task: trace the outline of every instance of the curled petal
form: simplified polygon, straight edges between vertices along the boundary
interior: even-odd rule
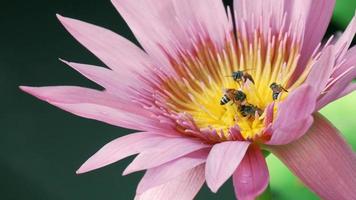
[[[169,182],[151,189],[147,191],[142,194],[137,194],[134,200],[192,200],[197,194],[204,183],[205,179],[204,178],[204,165],[200,165],[182,174],[178,178],[174,179]]]
[[[78,174],[83,173],[97,169],[113,163],[118,161],[129,156],[139,153],[148,148],[151,148],[166,139],[164,137],[153,133],[141,132],[143,133],[136,133],[127,135],[116,139],[110,142],[104,146],[96,153],[87,160],[77,171]]]
[[[333,71],[333,67],[335,66],[335,56],[332,47],[327,47],[322,53],[321,57],[318,60],[313,66],[305,82],[306,83],[314,87],[315,93],[320,94],[323,89],[324,89],[330,78]]]
[[[272,153],[273,153],[286,164],[291,171],[303,181],[303,183],[316,193],[323,199],[333,200],[340,199],[356,199],[356,156],[350,147],[340,135],[337,129],[331,125],[332,124],[319,114],[317,114],[312,127],[302,138],[287,145],[279,146],[273,146],[269,147]]]
[[[275,102],[273,102],[269,104],[266,108],[264,112],[266,113],[266,118],[265,116],[264,124],[266,127],[273,122],[273,120],[275,116],[272,116],[275,114],[273,113],[274,111]]]
[[[353,47],[349,49],[348,50],[343,58],[343,61],[340,67],[336,68],[333,74],[333,77],[337,77],[344,73],[344,72],[348,71],[349,68],[356,66],[356,46]],[[356,75],[355,76],[356,78]]]
[[[280,104],[278,110],[276,118],[272,126],[272,135],[271,140],[266,143],[275,145],[286,144],[301,137],[309,128],[311,126],[313,119],[311,115],[314,111],[316,95],[312,86],[307,85],[303,85],[291,93],[285,101]]]
[[[209,154],[206,164],[205,174],[208,187],[214,192],[217,192],[220,187],[227,181],[234,172],[240,163],[244,156],[250,144],[250,142],[231,141],[233,142],[224,142],[214,145]]]
[[[263,191],[267,188],[269,180],[269,174],[266,162],[264,157],[260,149],[256,146],[251,145],[242,161],[236,170],[233,175],[233,181],[236,197],[240,200],[253,200],[258,196],[263,193]]]
[[[139,154],[125,170],[123,176],[141,170],[153,168],[159,166],[168,162],[176,159],[188,154],[205,148],[209,148],[211,146],[195,140],[193,140],[190,138],[170,138],[172,139],[167,139],[158,144],[153,148],[147,150]]]
[[[356,67],[351,67],[340,77],[335,81],[328,91],[317,101],[316,110],[319,110],[331,102],[337,99],[345,90],[348,85],[351,84],[352,81],[355,76],[356,71]]]
[[[204,150],[197,151],[162,165],[152,169],[148,169],[144,176],[141,180],[137,188],[136,194],[141,194],[145,192],[150,189],[166,183],[173,179],[177,178],[179,176],[205,162],[209,151],[206,149],[202,149]]]

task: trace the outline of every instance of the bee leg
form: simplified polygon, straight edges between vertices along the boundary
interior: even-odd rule
[[[242,89],[242,86],[240,82],[241,81],[236,81],[238,84],[240,89],[241,87]]]
[[[281,101],[282,92],[278,94],[278,101]]]

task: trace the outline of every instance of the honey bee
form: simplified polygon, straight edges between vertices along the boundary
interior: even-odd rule
[[[242,116],[250,118],[250,117],[254,117],[256,113],[256,111],[259,116],[261,116],[263,113],[263,111],[259,108],[257,106],[251,105],[242,105],[239,110]]]
[[[278,84],[274,82],[270,85],[270,87],[272,90],[272,96],[273,100],[277,100],[279,96],[280,93],[284,91],[284,92],[288,92],[289,91],[285,89],[281,84]]]
[[[246,102],[246,94],[239,90],[231,89],[226,89],[224,94],[220,101],[220,105],[224,105],[231,101],[236,104],[238,105],[243,104]]]
[[[245,71],[240,70],[238,71],[232,72],[231,78],[232,76],[233,80],[237,82],[241,85],[240,82],[244,83],[248,80],[249,80],[254,84],[255,84],[254,80],[250,74]]]

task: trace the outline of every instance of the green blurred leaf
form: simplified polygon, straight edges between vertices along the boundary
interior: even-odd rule
[[[336,2],[336,6],[334,12],[333,18],[332,20],[339,28],[344,29],[348,24],[352,18],[355,12],[356,6],[356,1],[354,0],[337,0]]]
[[[272,197],[271,188],[269,184],[268,186],[264,192],[263,192],[261,196],[257,197],[256,200],[272,200]]]

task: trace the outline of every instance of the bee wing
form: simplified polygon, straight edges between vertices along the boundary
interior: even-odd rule
[[[254,84],[255,84],[254,80],[250,74],[246,74],[245,77],[249,80]]]

